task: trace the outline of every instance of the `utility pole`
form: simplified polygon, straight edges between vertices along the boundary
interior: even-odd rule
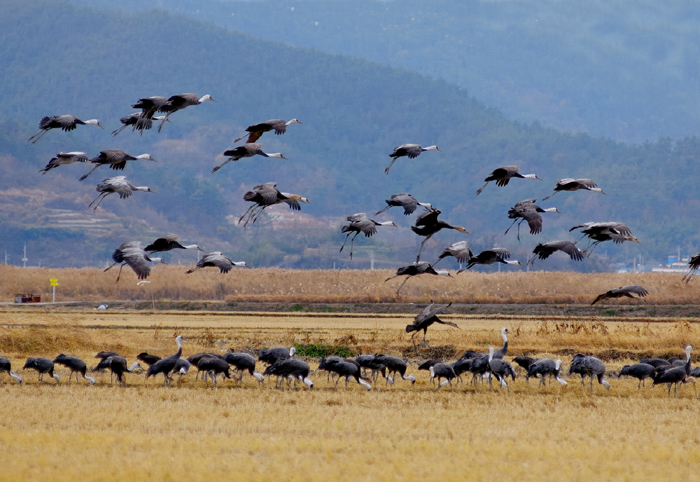
[[[26,242],[24,245],[24,255],[22,259],[23,263],[23,268],[26,268],[26,264],[28,260],[27,258],[26,249]]]

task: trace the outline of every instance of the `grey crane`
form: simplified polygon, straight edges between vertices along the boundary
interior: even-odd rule
[[[163,252],[170,251],[174,249],[183,249],[187,250],[192,249],[200,251],[203,251],[197,244],[183,245],[178,242],[179,235],[171,234],[157,239],[143,249],[148,252]]]
[[[600,187],[599,189],[596,183],[589,179],[578,179],[566,178],[558,180],[556,185],[554,188],[554,193],[542,199],[543,201],[548,199],[558,192],[566,191],[571,192],[579,190],[586,190],[603,194],[605,194]]]
[[[489,176],[485,178],[485,182],[484,186],[477,190],[475,194],[479,195],[491,181],[495,181],[497,186],[502,187],[507,185],[512,178],[533,179],[542,180],[535,174],[528,174],[524,175],[519,173],[519,166],[512,165],[510,166],[503,166],[493,171]]]
[[[479,376],[486,375],[489,369],[489,354],[484,354],[468,350],[459,360],[467,360],[471,358],[472,362],[468,369],[473,375],[472,381],[475,386]],[[500,332],[503,340],[503,346],[499,349],[493,352],[492,359],[503,359],[507,353],[509,344],[508,337],[509,331],[507,327],[503,327]]]
[[[109,195],[114,193],[118,194],[120,199],[125,199],[130,197],[136,191],[154,193],[148,186],[135,186],[123,176],[116,176],[105,180],[97,185],[95,190],[100,193],[89,205],[88,208],[93,207],[93,211],[95,212],[103,200]]]
[[[44,174],[50,170],[58,167],[58,166],[70,164],[77,162],[88,162],[88,155],[84,152],[74,151],[72,152],[60,152],[54,157],[50,160],[46,167],[40,170],[41,173]]]
[[[293,346],[289,348],[281,347],[276,347],[268,349],[260,349],[258,359],[269,365],[273,365],[279,361],[291,358],[295,355],[297,349]]]
[[[147,365],[150,366],[162,359],[159,356],[150,354],[146,352],[142,352],[136,356],[137,359],[143,362]]]
[[[639,363],[642,363],[650,365],[656,368],[663,366],[667,366],[672,364],[667,360],[659,358],[650,358],[646,357],[641,359]]]
[[[418,157],[422,152],[429,151],[443,151],[435,145],[424,147],[417,144],[403,144],[394,148],[393,152],[389,155],[392,159],[389,165],[385,169],[385,173],[387,174],[395,161],[400,157],[404,157],[405,156],[411,159]]]
[[[602,242],[608,241],[612,241],[616,244],[621,244],[626,241],[629,241],[641,244],[636,237],[632,236],[630,228],[623,223],[615,222],[590,222],[572,227],[569,232],[580,229],[583,234],[582,238],[589,237],[589,245],[584,251],[588,257],[592,253],[596,246]]]
[[[452,380],[458,377],[453,367],[450,365],[441,362],[430,366],[429,371],[432,378],[437,378],[437,390],[449,383],[452,391],[453,389]],[[441,383],[441,379],[445,378],[445,381]]]
[[[245,130],[248,134],[245,135],[234,140],[235,143],[248,136],[246,143],[254,143],[266,132],[274,130],[276,135],[281,135],[285,133],[288,126],[295,124],[303,124],[298,119],[294,118],[286,122],[284,119],[274,119],[248,126]]]
[[[350,259],[352,259],[353,254],[354,240],[361,232],[367,237],[373,236],[377,231],[377,226],[388,226],[399,227],[394,223],[389,221],[385,222],[378,222],[367,217],[366,213],[357,213],[346,217],[347,223],[341,227],[341,233],[347,233],[346,237],[341,247],[339,252],[342,252],[349,237],[354,234],[351,240]]]
[[[178,347],[178,351],[172,355],[161,359],[150,366],[149,367],[146,374],[146,380],[151,376],[154,377],[159,374],[163,374],[164,378],[164,386],[170,385],[171,379],[171,373],[174,369],[178,359],[181,357],[182,351],[182,343],[183,337],[179,334],[175,340]]]
[[[218,375],[222,375],[224,379],[231,379],[230,372],[230,366],[224,359],[217,357],[206,355],[200,359],[197,368],[205,373],[202,377],[207,385],[208,386],[207,376],[213,380],[214,387],[218,389],[217,378]]]
[[[382,354],[379,354],[375,356],[375,361],[384,364],[388,372],[386,378],[387,382],[394,384],[394,378],[390,375],[398,373],[402,379],[410,381],[414,385],[416,380],[413,375],[406,375],[407,367],[407,363],[403,360],[399,358]]]
[[[99,121],[96,119],[92,119],[83,121],[72,115],[61,115],[57,116],[46,116],[41,119],[39,123],[40,131],[35,135],[28,139],[32,144],[36,143],[45,133],[52,129],[60,129],[67,132],[75,129],[79,125],[92,125],[103,128]]]
[[[89,162],[96,165],[86,174],[78,179],[82,181],[98,168],[103,165],[107,165],[114,170],[122,170],[125,168],[127,161],[146,160],[156,162],[158,162],[148,154],[143,154],[136,156],[134,156],[123,150],[119,149],[113,149],[109,150],[100,151],[99,155],[89,160]]]
[[[400,193],[391,195],[390,199],[386,200],[387,206],[375,214],[378,215],[386,211],[392,207],[402,207],[404,210],[404,215],[410,215],[416,210],[419,205],[429,210],[433,208],[431,204],[420,202],[409,193]]]
[[[223,155],[228,157],[225,161],[212,169],[212,173],[217,171],[230,161],[237,161],[243,158],[251,157],[258,155],[270,158],[287,159],[282,153],[267,153],[263,151],[261,143],[251,143],[249,144],[245,144],[225,151]]]
[[[245,219],[244,228],[250,223],[254,223],[260,215],[267,207],[282,203],[287,204],[290,209],[297,211],[302,210],[299,202],[310,203],[308,199],[302,196],[296,194],[284,193],[278,190],[275,181],[257,185],[252,190],[244,193],[244,200],[254,204],[239,218],[238,225]]]
[[[179,374],[179,378],[182,378],[182,376],[187,375],[191,367],[191,363],[186,359],[181,357],[182,358],[178,359],[172,372]]]
[[[331,369],[334,364],[346,360],[340,356],[330,355],[331,356],[320,358],[318,367],[315,371],[326,371],[327,375],[327,380],[330,384],[331,378],[335,379],[338,374]],[[356,365],[361,371],[361,368],[358,362],[352,359],[352,363]]]
[[[455,258],[460,264],[468,262],[473,255],[473,254],[468,245],[467,241],[463,240],[452,244],[448,247],[443,250],[438,259],[434,264],[433,262],[433,267],[441,260],[447,257],[451,256]]]
[[[125,386],[124,374],[128,372],[131,373],[141,368],[141,366],[138,362],[134,362],[129,368],[126,358],[118,355],[104,357],[92,371],[101,371],[107,369],[111,371],[112,375],[116,376],[119,384],[123,387]]]
[[[0,357],[0,374],[3,372],[7,372],[11,377],[21,385],[23,380],[20,376],[11,371],[11,363],[9,359],[4,357]]]
[[[149,118],[144,118],[142,112],[136,112],[120,118],[120,122],[122,126],[112,132],[112,136],[116,136],[127,127],[132,126],[132,130],[140,130],[142,136],[144,130],[147,130],[151,129],[153,120],[170,122],[171,121],[164,116],[157,116]]]
[[[381,357],[378,361],[375,355],[360,355],[355,358],[355,362],[357,362],[365,374],[368,368],[371,372],[370,378],[375,382],[380,374],[386,379],[386,365],[381,362]]]
[[[683,280],[686,284],[689,283],[692,277],[697,271],[700,267],[700,253],[692,256],[689,262],[689,271],[684,275]]]
[[[565,386],[569,384],[567,382],[559,377],[562,361],[563,360],[557,359],[556,361],[550,358],[544,358],[534,361],[529,367],[526,376],[526,383],[528,383],[530,377],[541,378],[537,388],[539,388],[543,386],[547,376],[550,376],[550,385],[551,383],[551,378],[553,378],[562,385]]]
[[[559,240],[550,242],[538,244],[533,251],[534,255],[528,263],[533,264],[536,257],[542,260],[546,259],[557,251],[561,251],[569,255],[570,258],[575,261],[581,261],[585,258],[585,254],[576,247],[575,243],[567,240]]]
[[[452,277],[447,270],[434,270],[431,264],[427,262],[416,262],[406,266],[398,268],[395,276],[390,277],[385,280],[385,282],[400,276],[407,276],[397,290],[397,295],[399,295],[400,290],[411,277],[426,274],[440,276],[438,275]]]
[[[512,380],[515,380],[516,376],[515,372],[509,362],[502,359],[498,359],[494,358],[494,348],[490,347],[489,351],[488,364],[489,366],[488,371],[496,377],[502,387],[506,387],[509,391],[509,386],[506,380],[507,376],[511,376]],[[492,378],[488,376],[490,389],[492,387]]]
[[[254,356],[244,352],[229,352],[224,355],[224,360],[235,368],[239,373],[238,383],[241,383],[245,370],[259,382],[265,381],[263,375],[255,370],[256,366],[256,361]]]
[[[590,377],[590,391],[593,392],[593,378],[597,379],[599,384],[602,384],[609,391],[610,385],[604,378],[606,368],[604,363],[599,359],[593,356],[587,356],[580,354],[576,354],[572,362],[572,368],[575,364],[582,377],[582,384],[584,375]],[[570,369],[570,374],[571,373],[571,366]]]
[[[420,365],[416,368],[420,371],[424,370],[429,372],[431,367],[439,363],[443,363],[443,361],[438,359],[430,359]],[[428,383],[432,384],[434,379],[434,378],[431,373],[431,376]]]
[[[143,280],[149,277],[151,269],[149,262],[161,262],[160,258],[149,256],[142,247],[140,241],[129,241],[121,244],[113,253],[112,258],[115,263],[105,269],[105,272],[118,264],[120,265],[119,273],[116,282],[120,279],[122,268],[126,263],[137,275],[138,279]]]
[[[222,252],[212,252],[203,256],[198,262],[195,267],[187,271],[186,274],[190,274],[198,269],[208,267],[219,267],[220,273],[225,274],[235,267],[248,267],[244,261],[234,262],[226,256],[224,256]]]
[[[618,375],[618,378],[625,376],[630,376],[639,380],[638,386],[638,390],[640,389],[646,379],[654,376],[655,372],[655,367],[649,364],[645,363],[638,363],[636,364],[623,366]]]
[[[323,363],[319,365],[319,369],[323,369],[327,371],[332,372],[338,375],[335,385],[336,390],[340,378],[345,377],[345,385],[347,390],[350,378],[354,378],[358,384],[362,385],[367,391],[371,390],[371,380],[361,376],[361,368],[359,364],[353,360],[338,359],[340,357],[330,357],[327,359],[322,359]]]
[[[537,361],[538,360],[528,356],[517,356],[513,358],[514,362],[527,371],[533,363]],[[527,378],[526,381],[527,383]]]
[[[199,105],[207,101],[216,101],[208,94],[201,97],[193,93],[186,93],[172,96],[158,110],[161,112],[166,113],[166,120],[172,114],[187,107],[195,105]],[[158,132],[160,132],[165,121],[164,119],[158,127]]]
[[[511,332],[504,326],[501,330],[501,335],[503,342],[503,346],[499,349],[494,352],[493,359],[502,359],[507,354],[509,343],[507,335]]]
[[[686,383],[687,379],[691,372],[691,352],[694,348],[689,344],[686,348],[686,363],[682,366],[677,366],[656,374],[654,377],[654,386],[658,384],[667,384],[668,388],[668,394],[670,397],[670,389],[672,383],[674,386],[674,395],[677,395],[677,388],[679,383]]]
[[[460,269],[457,273],[458,274],[472,268],[474,265],[488,265],[492,267],[494,263],[501,263],[509,265],[514,265],[523,266],[519,261],[509,260],[511,254],[506,248],[493,248],[489,250],[485,250],[478,254],[470,258],[465,268]]]
[[[595,300],[590,304],[593,305],[607,299],[626,297],[631,298],[643,298],[648,295],[648,291],[639,285],[630,285],[612,289],[597,296]]]
[[[445,221],[438,219],[441,212],[439,209],[432,208],[419,216],[416,220],[414,226],[411,226],[411,230],[418,235],[425,237],[421,243],[418,255],[417,254],[416,262],[420,262],[420,256],[425,243],[435,234],[443,229],[453,229],[465,234],[471,234],[463,227],[449,224]]]
[[[39,382],[43,382],[43,375],[48,374],[56,380],[57,384],[60,383],[60,379],[59,375],[54,373],[54,365],[53,361],[47,358],[39,357],[35,358],[31,357],[26,360],[23,370],[28,369],[32,369],[38,372],[39,376]]]
[[[542,208],[535,203],[536,199],[532,198],[521,201],[515,204],[508,212],[508,218],[514,221],[505,232],[505,236],[517,221],[518,225],[517,234],[517,239],[520,240],[519,234],[521,222],[527,221],[531,235],[536,235],[542,232],[543,217],[539,213],[561,213],[556,207],[548,208]]]
[[[112,351],[99,351],[95,356],[95,358],[102,360],[103,360],[112,356],[121,356],[117,353]],[[93,372],[97,371],[101,372],[102,375],[107,367],[103,368],[97,369],[97,367],[96,367],[91,370]],[[114,374],[112,373],[110,377],[110,381],[113,382],[113,378]]]
[[[199,368],[199,364],[202,359],[207,357],[221,358],[219,359],[224,360],[223,356],[219,354],[211,352],[199,352],[188,357],[187,360],[190,364],[195,366],[199,370],[197,371],[196,380],[197,380],[202,369]]]
[[[452,303],[445,305],[440,305],[436,306],[432,300],[430,304],[426,306],[424,310],[420,314],[416,316],[413,323],[406,326],[406,333],[414,332],[410,338],[417,353],[417,348],[414,339],[415,335],[419,333],[422,330],[424,334],[423,340],[420,346],[429,346],[425,338],[427,333],[427,330],[432,324],[437,323],[452,326],[459,329],[459,328],[455,323],[441,320],[437,315],[445,313],[446,309],[450,307]]]
[[[311,389],[313,389],[313,381],[308,378],[311,369],[307,363],[297,359],[291,358],[279,360],[272,365],[268,366],[263,375],[274,375],[281,379],[282,381],[287,380],[288,387],[290,384],[290,380],[294,380],[294,389],[296,390],[297,381],[301,381]],[[281,388],[284,389],[284,382],[282,382]]]
[[[168,101],[168,97],[158,96],[153,96],[140,99],[137,103],[133,104],[131,108],[142,109],[138,120],[133,126],[133,131],[140,130],[142,135],[144,130],[152,128],[152,120],[156,120],[165,121],[165,118],[161,116],[154,116],[156,112],[164,106]],[[166,122],[170,122],[169,118]]]
[[[453,369],[458,379],[458,384],[463,383],[462,374],[470,371],[471,366],[475,359],[470,358],[462,359],[461,358],[449,364]]]
[[[54,364],[58,363],[65,366],[70,369],[70,372],[68,382],[70,383],[71,378],[75,373],[76,381],[78,381],[78,373],[93,386],[95,383],[95,379],[86,375],[87,369],[87,365],[84,361],[77,357],[64,355],[66,354],[60,353],[53,361]]]

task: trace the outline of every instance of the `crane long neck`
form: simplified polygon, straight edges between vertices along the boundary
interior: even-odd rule
[[[17,382],[21,384],[23,380],[22,379],[21,377],[17,375],[12,372],[9,372],[10,376],[17,381]]]

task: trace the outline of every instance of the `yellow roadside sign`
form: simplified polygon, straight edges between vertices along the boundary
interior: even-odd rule
[[[59,279],[50,279],[50,285],[53,286],[57,286],[59,285],[58,280]]]

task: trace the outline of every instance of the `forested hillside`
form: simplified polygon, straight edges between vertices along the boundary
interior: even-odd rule
[[[605,269],[609,261],[627,262],[637,254],[659,259],[680,247],[685,251],[700,247],[695,221],[697,204],[698,142],[695,138],[676,142],[668,140],[634,146],[513,122],[469,96],[466,91],[445,82],[366,61],[273,43],[158,10],[131,14],[92,10],[57,1],[1,1],[0,34],[0,106],[0,257],[7,248],[15,265],[25,241],[33,264],[61,266],[102,264],[122,241],[176,232],[209,251],[221,250],[255,265],[309,267],[368,266],[369,248],[358,248],[355,262],[339,254],[341,216],[357,212],[375,213],[392,193],[408,191],[442,209],[444,219],[471,230],[470,243],[477,250],[497,245],[508,247],[522,259],[538,243],[569,236],[568,228],[583,221],[626,221],[643,245],[599,248],[599,256],[578,267],[566,259],[539,263],[538,268]],[[156,194],[138,193],[124,201],[109,196],[95,215],[86,210],[97,182],[115,173],[103,167],[81,184],[76,179],[89,168],[81,165],[62,166],[43,175],[37,172],[59,151],[86,151],[92,156],[108,148],[124,148],[133,154],[150,153],[158,162],[131,162],[123,173],[137,185],[149,185]],[[561,177],[590,177],[597,181],[608,195],[589,193],[559,194],[545,205],[558,207],[562,214],[546,216],[544,233],[535,237],[524,233],[519,244],[512,233],[504,239],[507,209],[522,198],[546,196]],[[141,97],[185,92],[209,93],[217,100],[176,113],[160,134],[150,130],[142,138],[127,129],[116,137],[109,136],[121,116],[132,112],[130,105]],[[275,180],[281,190],[306,195],[313,204],[303,206],[302,216],[279,220],[290,211],[274,208],[278,221],[265,213],[254,227],[245,231],[234,223],[247,207],[241,196],[254,185]],[[231,163],[213,175],[211,169],[248,125],[268,118],[299,118],[304,125],[292,125],[284,136],[264,135],[261,141],[267,152],[283,152],[289,160],[254,158]],[[408,228],[413,220],[394,208],[379,219],[396,221],[400,229],[384,228],[373,239],[357,239],[358,246],[373,247],[379,266],[393,266],[413,260],[419,240]],[[105,130],[85,125],[70,133],[51,131],[35,145],[27,143],[42,116],[67,113],[101,120]],[[525,173],[535,172],[545,181],[515,180],[506,188],[489,187],[478,198],[474,193],[494,167],[518,163]],[[416,159],[398,159],[388,176],[383,173],[393,146],[406,142],[438,145],[444,152],[426,152]],[[427,247],[426,259],[434,258],[442,247],[465,236],[450,232],[437,235]],[[195,255],[177,254],[172,261],[189,263]]]
[[[397,67],[405,68],[460,85],[487,105],[498,108],[510,118],[528,121],[537,120],[550,127],[635,142],[653,141],[666,136],[680,138],[700,132],[700,50],[697,25],[700,20],[700,6],[695,2],[680,2],[580,0],[571,1],[545,0],[390,1],[274,0],[247,1],[231,0],[138,0],[114,2],[106,0],[72,0],[79,3],[129,10],[163,8],[253,35],[328,52],[347,54]]]

